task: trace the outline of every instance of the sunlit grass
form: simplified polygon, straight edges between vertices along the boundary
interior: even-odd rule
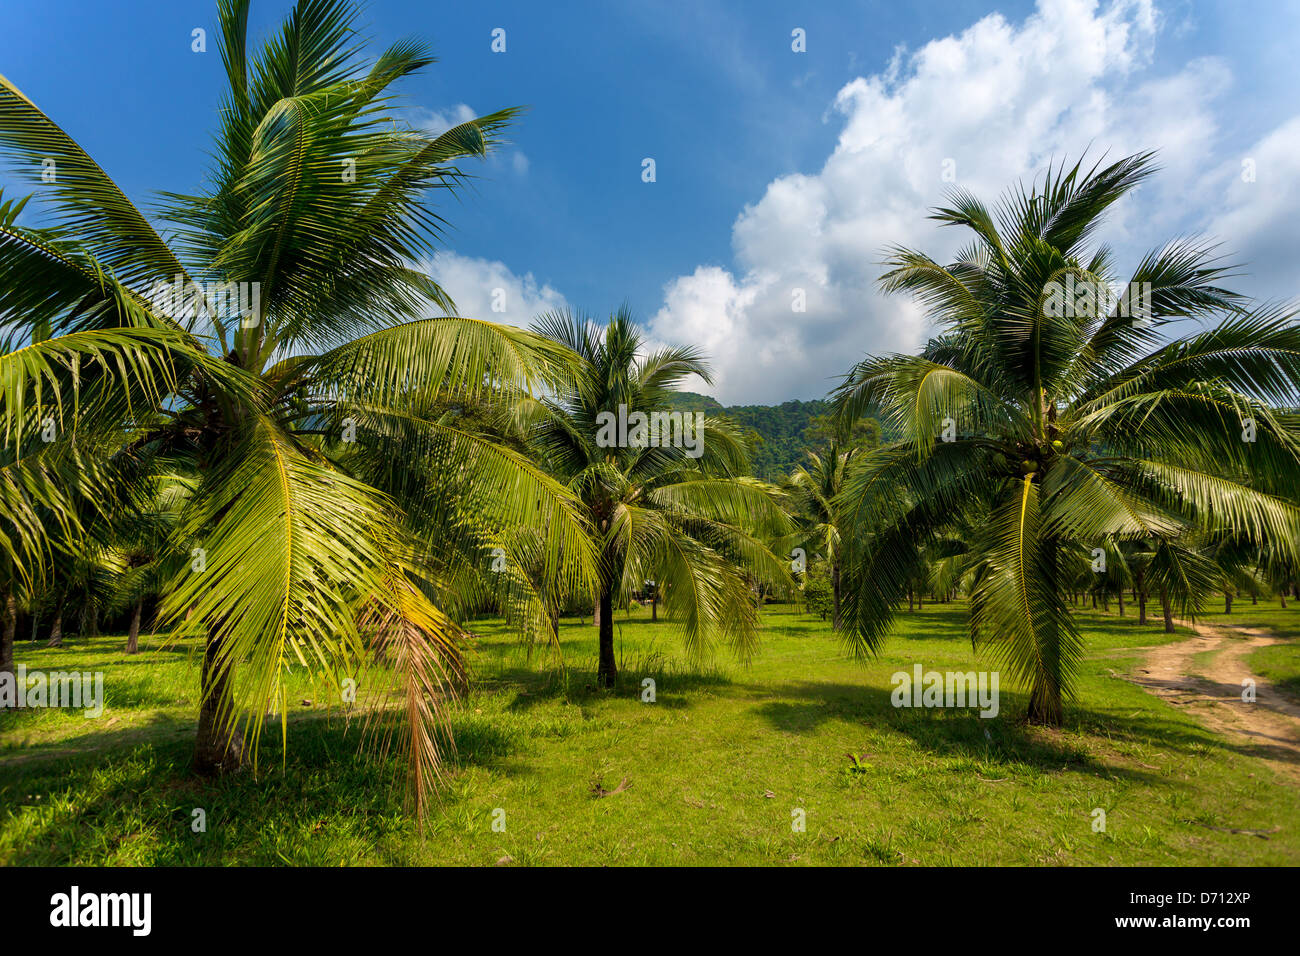
[[[670,624],[649,624],[647,612],[618,613],[616,634],[622,674],[615,692],[595,690],[596,629],[566,620],[562,672],[542,647],[530,654],[497,620],[473,623],[473,691],[451,720],[458,745],[453,768],[421,836],[403,808],[399,769],[391,762],[357,758],[358,730],[304,672],[290,673],[291,747],[287,762],[269,734],[259,771],[212,783],[189,776],[198,662],[192,648],[158,649],[151,639],[137,658],[123,656],[120,638],[102,638],[56,650],[20,645],[17,658],[31,668],[104,669],[108,704],[98,721],[50,711],[0,717],[0,860],[10,863],[493,864],[507,857],[516,864],[1295,864],[1300,862],[1300,800],[1242,745],[1217,737],[1175,708],[1116,677],[1138,665],[1141,647],[1182,638],[1128,617],[1081,612],[1090,646],[1064,729],[1052,731],[1022,725],[1025,696],[1004,679],[999,717],[984,720],[971,711],[894,709],[889,675],[919,663],[927,670],[996,669],[972,652],[960,603],[903,615],[880,660],[864,666],[848,659],[824,623],[782,605],[767,608],[762,651],[747,668],[721,650],[711,662],[686,662]],[[1300,611],[1259,606],[1276,628],[1295,627]],[[1271,830],[1267,839],[1209,829],[1215,827]],[[207,831],[192,832],[195,807],[206,812]],[[1106,810],[1106,832],[1093,832],[1094,809]],[[640,700],[647,676],[655,681],[655,703]],[[792,832],[792,813],[802,809],[807,832]]]

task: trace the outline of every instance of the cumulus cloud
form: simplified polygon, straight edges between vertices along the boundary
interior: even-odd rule
[[[568,306],[565,297],[548,284],[539,282],[531,272],[517,276],[504,262],[460,255],[454,252],[440,252],[421,266],[454,299],[459,315],[525,327],[540,313]]]
[[[1088,155],[1095,160],[1159,146],[1163,173],[1118,207],[1106,239],[1133,257],[1175,233],[1209,227],[1225,237],[1277,233],[1283,223],[1272,202],[1285,192],[1295,211],[1300,169],[1294,123],[1255,146],[1259,181],[1231,185],[1221,159],[1207,160],[1217,144],[1216,101],[1233,82],[1229,69],[1218,59],[1196,59],[1169,75],[1150,75],[1160,23],[1150,0],[1119,0],[1104,6],[1090,0],[1041,0],[1035,13],[1017,25],[994,13],[954,36],[933,40],[915,52],[899,51],[883,72],[851,81],[839,91],[826,120],[842,124],[837,145],[819,172],[781,176],[739,214],[731,230],[735,268],[701,267],[666,283],[664,304],[648,325],[655,340],[701,344],[716,365],[714,394],[726,403],[819,397],[848,366],[867,352],[915,349],[929,333],[921,312],[904,297],[882,297],[875,289],[885,248],[895,243],[918,247],[943,260],[968,238],[925,219],[950,184],[964,187],[991,202],[1017,179],[1030,180],[1052,162]],[[1217,190],[1224,195],[1220,217],[1211,224],[1204,214]],[[1291,234],[1286,245],[1268,252],[1294,261],[1297,239]],[[1202,196],[1200,218],[1189,212],[1188,193]],[[801,293],[807,311],[793,309]]]

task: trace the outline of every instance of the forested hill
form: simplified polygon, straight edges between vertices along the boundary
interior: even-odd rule
[[[673,408],[683,411],[702,411],[712,415],[723,414],[747,431],[755,432],[758,440],[751,440],[751,459],[754,476],[777,483],[804,460],[804,451],[811,446],[804,433],[813,423],[813,418],[830,414],[830,405],[824,401],[788,401],[779,405],[751,405],[723,406],[711,397],[692,392],[679,392]]]

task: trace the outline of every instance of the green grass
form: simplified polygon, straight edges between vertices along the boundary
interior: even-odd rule
[[[849,660],[823,623],[782,605],[767,608],[763,649],[748,668],[724,654],[705,666],[687,664],[670,625],[617,615],[622,685],[613,693],[594,690],[595,629],[568,621],[561,631],[567,671],[556,672],[544,651],[529,656],[498,621],[475,623],[473,690],[452,721],[458,745],[453,770],[421,835],[405,811],[394,762],[357,758],[358,733],[300,671],[291,675],[290,751],[283,765],[278,731],[266,735],[260,771],[212,783],[188,775],[198,672],[193,648],[161,650],[151,641],[136,659],[121,655],[121,638],[100,638],[53,651],[20,643],[18,659],[30,668],[104,670],[108,701],[99,720],[51,710],[0,716],[0,862],[11,864],[492,864],[507,856],[517,864],[920,864],[1219,865],[1300,863],[1300,799],[1243,745],[1212,734],[1176,708],[1113,676],[1139,665],[1142,647],[1183,638],[1102,613],[1080,612],[1089,647],[1065,728],[1050,731],[1023,725],[1024,693],[1003,679],[1000,716],[984,720],[971,711],[894,709],[889,675],[919,662],[928,670],[996,669],[995,661],[977,659],[965,634],[962,605],[929,605],[902,618],[881,659],[864,666]],[[1296,634],[1300,611],[1259,606],[1275,628]],[[656,681],[656,702],[640,702],[644,677]],[[206,810],[207,832],[191,832],[194,808]],[[1107,811],[1106,832],[1092,832],[1094,808]],[[1210,827],[1270,830],[1267,840]],[[794,810],[805,812],[806,832],[791,832]],[[628,790],[599,798],[593,788],[612,790],[626,777]],[[493,830],[494,810],[504,810],[505,832]]]

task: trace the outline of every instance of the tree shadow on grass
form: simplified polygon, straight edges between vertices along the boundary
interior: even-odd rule
[[[158,865],[267,865],[366,862],[348,858],[359,844],[373,851],[384,841],[395,856],[385,862],[410,863],[401,847],[415,846],[418,831],[405,796],[405,763],[394,754],[359,753],[363,738],[358,724],[314,713],[290,719],[289,752],[282,751],[278,733],[265,735],[257,766],[215,780],[191,773],[193,722],[183,735],[158,736],[146,743],[105,737],[93,749],[42,759],[0,762],[0,804],[12,811],[0,836],[0,865],[81,865],[99,863]],[[489,763],[497,773],[512,775],[523,771],[507,760],[515,741],[483,722],[463,724],[453,719],[457,748],[446,754],[449,770]],[[443,786],[434,795],[429,819],[442,826],[467,808],[481,810],[455,786]],[[195,832],[195,810],[203,810],[203,832]]]
[[[16,646],[16,663],[27,663],[29,670],[41,670],[115,668],[127,665],[154,665],[173,662],[176,658],[200,658],[204,650],[196,638],[165,642],[141,637],[137,654],[126,654],[127,636],[123,636],[101,637],[82,639],[73,636],[58,647],[48,647],[43,643],[20,642]],[[81,655],[96,655],[84,660]]]
[[[1160,779],[1159,770],[1148,773],[1107,760],[1101,760],[1069,738],[1069,733],[1081,733],[1115,743],[1151,746],[1173,756],[1194,759],[1211,750],[1256,757],[1267,755],[1267,747],[1233,743],[1205,729],[1162,717],[1155,711],[1131,715],[1132,708],[1092,709],[1075,704],[1068,708],[1066,725],[1060,731],[1026,725],[1022,717],[1027,702],[1025,694],[1002,692],[999,717],[983,719],[974,708],[962,712],[940,708],[894,708],[888,689],[842,683],[790,682],[773,689],[777,695],[792,699],[769,701],[755,708],[774,728],[788,733],[809,734],[831,719],[863,724],[865,730],[902,733],[928,752],[941,757],[970,757],[997,764],[1023,763],[1048,772],[1066,768],[1150,780]]]
[[[561,701],[582,706],[618,698],[641,700],[648,687],[642,683],[647,677],[654,681],[655,705],[672,709],[689,708],[693,702],[688,696],[692,691],[712,690],[733,685],[733,680],[720,670],[707,667],[692,668],[667,661],[651,667],[627,666],[619,670],[614,688],[606,689],[598,686],[595,668],[537,669],[525,667],[503,668],[493,675],[476,678],[476,689],[499,692],[514,690],[516,694],[506,709],[516,712],[525,712],[539,705]]]
[[[1264,700],[1247,704],[1242,701],[1242,685],[1211,680],[1202,676],[1181,677],[1173,679],[1160,679],[1146,676],[1133,680],[1145,688],[1170,691],[1194,691],[1197,696],[1190,699],[1195,701],[1202,697],[1215,699],[1215,706],[1238,707],[1258,707],[1278,713],[1285,712],[1270,707]],[[1266,733],[1261,730],[1238,726],[1236,732],[1251,739],[1253,744],[1237,744],[1232,749],[1245,754],[1279,761],[1300,768],[1300,752],[1296,747],[1295,736],[1282,737]],[[1178,697],[1164,698],[1174,707]]]
[[[52,758],[64,759],[116,750],[163,738],[185,734],[191,736],[195,733],[194,717],[179,717],[166,713],[153,713],[147,722],[139,722],[117,726],[114,721],[86,720],[86,732],[69,736],[61,736],[57,740],[39,741],[30,745],[0,750],[0,767],[7,770],[14,767]],[[15,723],[0,724],[7,732],[14,731],[25,725]],[[16,715],[10,714],[6,719],[7,723],[23,716],[21,711]],[[28,728],[39,732],[40,724],[33,724]]]
[[[950,603],[926,603],[921,609],[913,611],[901,608],[897,611],[888,634],[888,640],[933,640],[940,637],[948,636],[965,638],[968,609],[964,603]]]

